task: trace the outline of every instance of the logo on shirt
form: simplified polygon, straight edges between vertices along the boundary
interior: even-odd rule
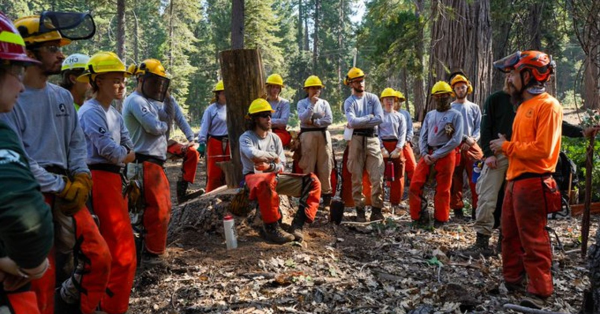
[[[533,116],[533,109],[529,109],[526,113],[527,114],[525,114],[527,118],[532,118]]]
[[[99,127],[99,133],[104,134],[106,133],[106,131],[103,127]]]
[[[24,164],[24,163],[20,161],[20,155],[14,151],[6,149],[1,149],[0,152],[0,165],[2,165],[10,163],[15,163],[26,168],[28,167]]]
[[[144,114],[148,112],[148,108],[146,107],[142,107],[142,109],[141,109]]]
[[[56,114],[56,117],[67,117],[69,116],[69,112],[68,114],[66,106],[64,103],[60,103],[58,107],[60,112]]]

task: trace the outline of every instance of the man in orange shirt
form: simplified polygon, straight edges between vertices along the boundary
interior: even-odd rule
[[[503,274],[508,291],[523,289],[527,282],[527,294],[521,303],[522,306],[542,308],[553,292],[551,269],[552,256],[549,236],[545,228],[547,223],[547,213],[559,210],[561,205],[561,197],[555,181],[551,175],[555,170],[559,156],[561,141],[562,108],[557,100],[545,92],[545,85],[553,72],[555,64],[547,54],[537,51],[517,52],[494,63],[494,67],[504,69],[508,74],[508,84],[511,101],[518,107],[513,126],[511,141],[507,141],[503,135],[490,142],[490,148],[496,153],[503,153],[508,157],[507,184],[502,211],[502,246]]]

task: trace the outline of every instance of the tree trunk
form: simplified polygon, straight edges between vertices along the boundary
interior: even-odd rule
[[[126,39],[125,28],[125,0],[117,0],[117,54],[121,60],[125,61],[126,53],[126,48],[125,43]],[[120,112],[122,111],[122,106],[123,100],[118,100],[113,103],[114,107]]]
[[[299,10],[298,19],[297,30],[297,34],[296,38],[298,46],[298,51],[302,51],[304,46],[303,21],[304,17],[303,8],[303,0],[298,0],[298,12]]]
[[[139,34],[139,28],[137,14],[137,6],[138,0],[134,0],[134,8],[133,13],[135,21],[134,22],[134,60],[135,62],[139,62]]]
[[[596,109],[600,108],[598,100],[599,95],[598,90],[598,77],[599,73],[597,64],[593,61],[590,55],[587,55],[585,60],[584,93],[584,107],[588,109]]]
[[[232,4],[231,41],[232,49],[243,49],[244,47],[244,0],[232,0]]]
[[[171,69],[173,64],[173,50],[174,34],[173,36],[174,30],[174,17],[173,13],[174,9],[174,4],[175,0],[171,0],[169,6],[169,43],[168,64],[168,68]]]
[[[320,0],[315,0],[314,24],[313,45],[313,72],[317,75],[319,74],[317,70],[318,49],[319,47],[319,38],[318,34],[319,30],[319,23],[320,17],[319,19],[320,5]]]
[[[413,118],[419,121],[423,120],[425,111],[426,103],[426,98],[424,89],[423,74],[423,65],[422,67],[424,56],[424,42],[419,40],[416,44],[416,54],[418,61],[419,66],[418,67],[419,70],[413,81],[413,90],[414,98],[411,102],[413,103],[415,110],[413,116]],[[418,27],[418,31],[419,33],[418,38],[424,38],[424,24],[420,21],[423,14],[424,6],[424,0],[415,0],[416,10],[416,15],[418,20],[419,25],[423,27]],[[408,92],[408,89],[405,90]]]
[[[490,4],[488,0],[477,0],[471,4],[469,23],[472,27],[468,27],[470,42],[466,60],[472,60],[468,63],[473,65],[473,68],[467,72],[469,79],[473,85],[474,91],[472,95],[472,101],[482,107],[486,99],[492,92],[492,65],[493,61],[492,48],[492,32],[490,16]]]
[[[402,71],[402,88],[404,91],[404,95],[406,99],[405,103],[405,107],[409,114],[411,113],[408,104],[409,102],[407,101],[411,98],[409,97],[410,95],[408,89],[408,81],[407,72],[406,68],[403,68]]]
[[[254,49],[240,49],[236,50],[228,50],[220,52],[220,63],[221,71],[224,83],[227,102],[227,123],[230,148],[235,176],[236,185],[243,180],[239,146],[239,138],[245,130],[245,119],[250,103],[255,99],[264,95],[264,77],[262,61],[258,50]]]
[[[338,49],[344,52],[344,45],[343,36],[345,21],[344,0],[340,0],[339,7],[339,11],[338,36]],[[342,95],[343,91],[343,77],[342,75],[343,71],[342,66],[343,68],[343,64],[342,53],[338,54],[337,67],[338,84],[337,85],[339,95]]]

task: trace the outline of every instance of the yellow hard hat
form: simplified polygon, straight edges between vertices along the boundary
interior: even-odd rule
[[[165,78],[169,79],[169,76],[166,71],[164,67],[159,60],[151,58],[152,59],[147,59],[142,61],[135,71],[129,71],[133,74],[153,74]]]
[[[215,92],[224,91],[225,89],[224,90],[224,85],[223,80],[219,80],[221,81],[218,81],[213,90],[213,92]]]
[[[466,84],[468,88],[468,94],[470,94],[474,91],[470,82],[465,76],[458,74],[453,77],[450,84],[453,90],[455,84],[462,82]]]
[[[272,113],[276,111],[272,109],[272,108],[268,101],[262,98],[258,98],[253,101],[249,107],[248,114],[249,115],[250,115],[262,112],[270,112]]]
[[[437,81],[432,88],[431,95],[444,94],[449,94],[453,95],[453,92],[451,87],[447,82],[443,81]]]
[[[388,87],[383,90],[380,97],[382,99],[386,97],[394,97],[396,96],[395,91],[391,88]]]
[[[352,68],[351,68],[347,74],[346,78],[344,79],[344,83],[345,85],[349,85],[354,79],[360,78],[365,76],[365,74],[361,69],[354,67]]]
[[[304,88],[313,87],[319,87],[323,88],[325,87],[319,77],[315,75],[311,75],[313,76],[310,76],[306,79],[304,84]]]
[[[77,78],[77,81],[82,82],[87,82],[90,80],[89,76],[93,80],[97,74],[110,73],[115,72],[120,73],[124,73],[127,78],[131,73],[127,69],[124,63],[120,59],[114,52],[100,52],[93,55],[89,60],[86,65],[86,71],[82,75]]]
[[[273,74],[269,76],[266,81],[266,84],[275,85],[279,86],[284,87],[283,79],[282,78],[279,74]]]
[[[90,59],[89,55],[75,53],[77,54],[75,54],[69,55],[63,62],[62,64],[61,71],[79,69],[86,69],[86,66]]]
[[[406,100],[405,96],[399,91],[395,91],[395,97],[398,98],[399,101],[402,102]]]
[[[59,41],[59,46],[64,46],[70,44],[72,40],[65,38],[63,38],[60,33],[56,30],[40,33],[40,17],[41,16],[37,15],[22,17],[14,21],[14,24],[23,38],[27,46],[32,45],[38,43],[42,43],[52,41]]]

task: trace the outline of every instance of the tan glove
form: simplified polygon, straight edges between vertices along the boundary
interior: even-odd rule
[[[390,156],[389,151],[388,153],[387,149],[383,148],[381,150],[383,158],[389,158]]]
[[[399,158],[400,156],[401,151],[397,148],[395,149],[394,150],[390,155],[391,158],[394,159]]]
[[[87,173],[80,173],[75,175],[73,181],[67,180],[64,188],[62,192],[57,195],[60,197],[58,204],[64,215],[71,216],[78,212],[85,204],[91,191],[92,185],[92,181],[91,176]]]

